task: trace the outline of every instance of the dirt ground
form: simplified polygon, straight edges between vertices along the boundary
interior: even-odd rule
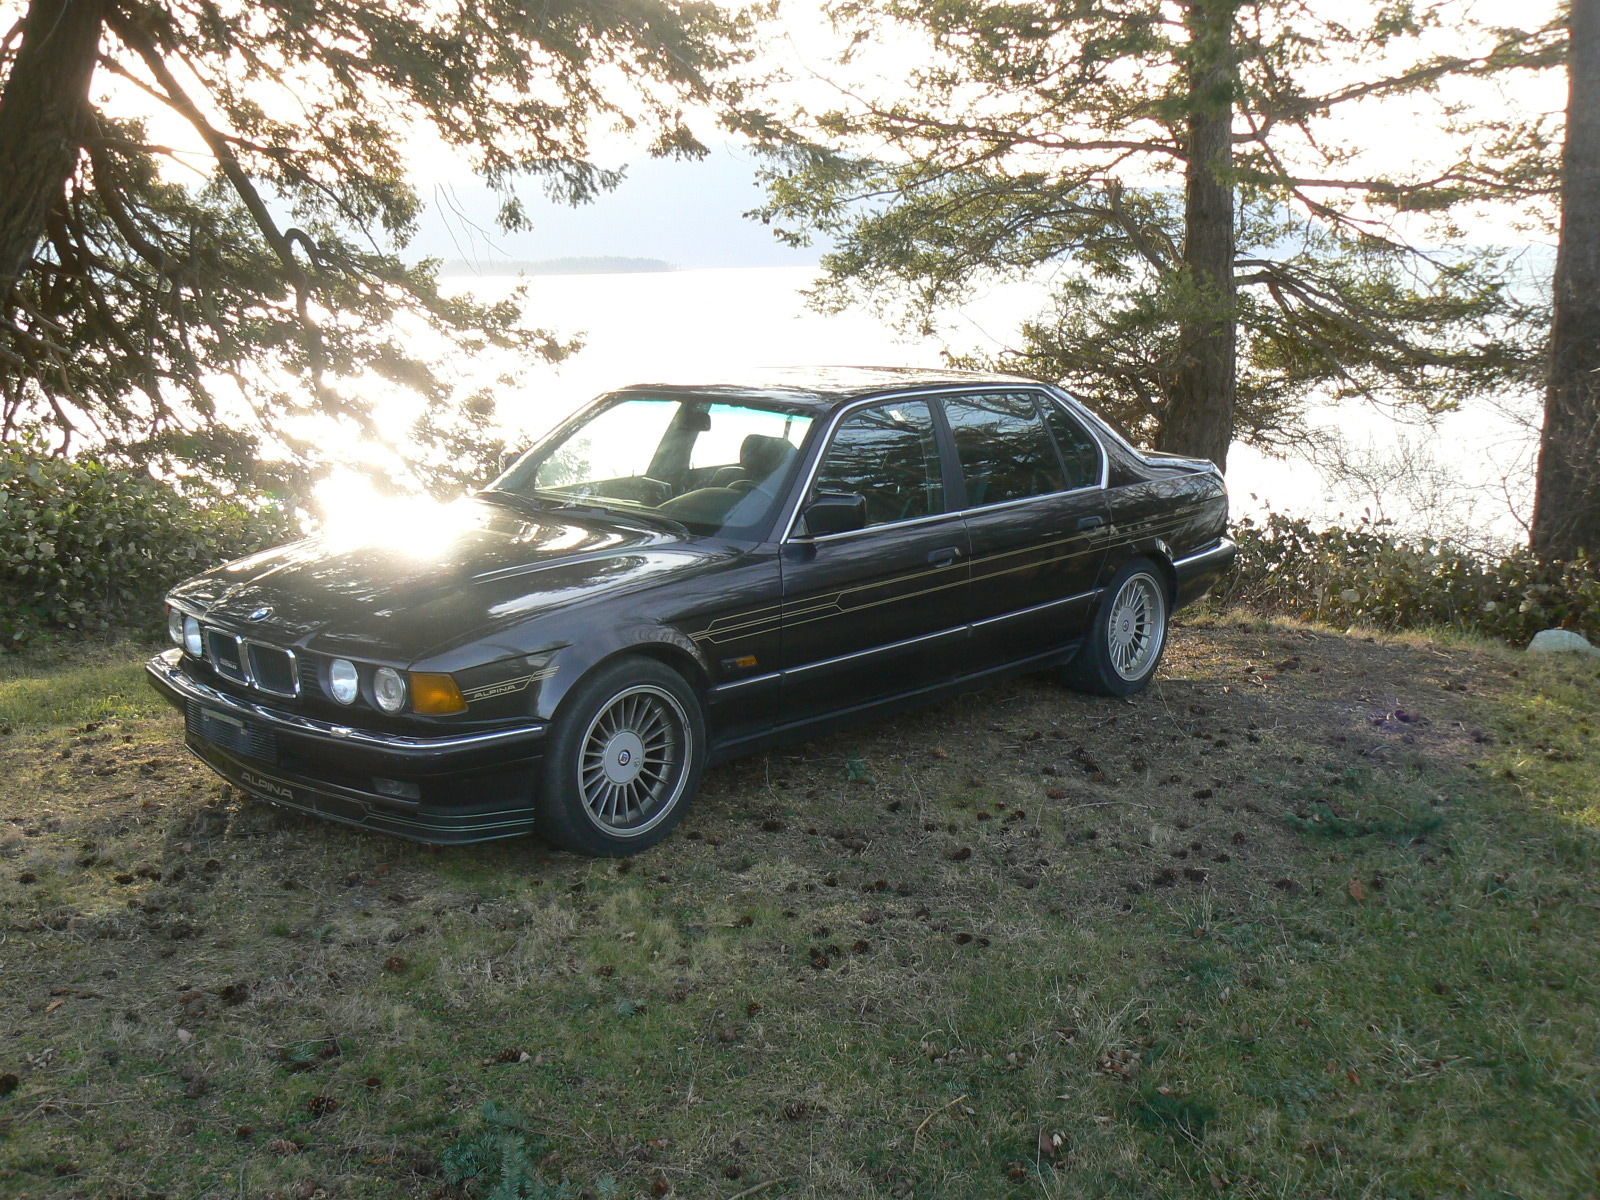
[[[638,860],[592,863],[528,841],[437,851],[281,813],[241,798],[187,755],[177,715],[161,712],[0,737],[0,1188],[15,1196],[447,1196],[459,1192],[445,1149],[472,1129],[485,1098],[521,1107],[542,1178],[574,1180],[569,1194],[731,1196],[762,1182],[766,1196],[1281,1194],[1285,1179],[1303,1178],[1306,1196],[1365,1194],[1364,1167],[1331,1151],[1323,1123],[1350,1126],[1319,1059],[1304,1068],[1308,1100],[1244,1097],[1259,1051],[1211,1067],[1198,1056],[1205,1026],[1238,991],[1267,1013],[1327,995],[1292,974],[1307,961],[1248,933],[1295,921],[1362,922],[1388,938],[1406,897],[1463,883],[1462,838],[1491,844],[1493,818],[1457,818],[1463,795],[1517,793],[1495,704],[1516,682],[1510,657],[1468,648],[1221,617],[1178,628],[1153,688],[1122,701],[1080,696],[1031,676],[909,715],[715,768],[681,829]],[[1456,1192],[1452,1167],[1386,1114],[1364,1134],[1417,1194]],[[1181,1138],[1133,1117],[1212,1082],[1213,1134],[1176,1118]],[[1536,1179],[1563,1157],[1533,1139],[1507,1170]],[[1155,1046],[1193,1047],[1191,1066],[1167,1079]],[[1576,743],[1533,740],[1523,753],[1557,763]],[[1302,1105],[1309,1134],[1260,1123]],[[1340,1014],[1354,1047],[1374,1018]],[[1393,1049],[1371,1049],[1373,1073],[1392,1069]],[[1127,1002],[1103,980],[1126,974]]]

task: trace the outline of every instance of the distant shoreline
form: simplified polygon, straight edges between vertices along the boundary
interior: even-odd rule
[[[470,261],[462,259],[447,260],[441,265],[440,273],[443,277],[526,274],[531,276],[674,272],[680,268],[667,261],[651,258],[614,256],[574,256],[535,260],[500,260]]]

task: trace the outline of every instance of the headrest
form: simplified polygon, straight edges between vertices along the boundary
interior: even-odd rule
[[[766,479],[783,467],[796,453],[795,447],[784,438],[753,434],[745,437],[741,445],[740,464],[748,476],[757,480]]]

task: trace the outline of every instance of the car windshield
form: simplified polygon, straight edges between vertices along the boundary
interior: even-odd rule
[[[604,398],[517,461],[488,490],[552,503],[600,507],[615,511],[670,519],[700,534],[747,538],[764,536],[797,463],[799,447],[813,420],[803,411],[720,401],[704,397],[663,397],[628,395]]]

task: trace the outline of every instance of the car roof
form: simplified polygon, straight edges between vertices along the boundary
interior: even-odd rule
[[[639,383],[620,389],[614,394],[691,395],[730,401],[756,401],[826,411],[863,397],[915,390],[1001,384],[1039,386],[1038,381],[1011,375],[973,371],[898,367],[832,366],[757,368],[730,378],[690,377],[652,383]]]

